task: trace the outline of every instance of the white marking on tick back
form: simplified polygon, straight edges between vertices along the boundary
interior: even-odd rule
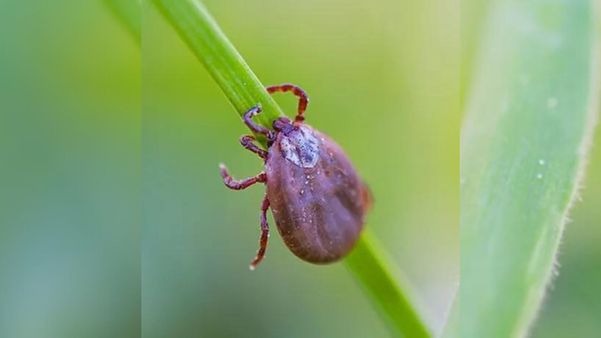
[[[310,129],[306,127],[302,126],[299,129],[292,132],[287,136],[283,137],[280,146],[285,158],[298,166],[305,168],[311,168],[315,166],[319,158],[319,142]]]
[[[543,178],[543,174],[542,173],[538,173],[536,176],[537,179],[541,180]]]
[[[539,165],[544,166],[546,163],[544,159],[539,159],[538,162]]]

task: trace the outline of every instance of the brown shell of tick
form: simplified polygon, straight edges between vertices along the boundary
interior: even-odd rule
[[[371,204],[371,194],[356,172],[349,159],[340,147],[329,137],[305,124],[303,115],[308,103],[308,97],[302,89],[291,84],[266,87],[269,93],[289,91],[299,97],[298,112],[294,122],[285,117],[281,117],[274,121],[272,131],[253,122],[251,118],[262,111],[258,105],[252,108],[244,114],[244,122],[253,132],[265,135],[268,141],[268,151],[256,146],[254,137],[250,135],[241,136],[240,143],[247,149],[255,153],[265,161],[265,170],[257,175],[243,180],[236,180],[231,177],[224,165],[220,165],[221,175],[226,186],[235,190],[241,190],[259,182],[266,183],[267,191],[261,207],[261,230],[260,247],[250,266],[253,270],[264,257],[270,230],[267,221],[267,210],[271,208],[278,230],[288,248],[298,257],[311,263],[322,264],[333,262],[345,256],[354,246],[363,227],[365,215]]]

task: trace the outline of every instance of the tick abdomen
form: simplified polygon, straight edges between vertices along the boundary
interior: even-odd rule
[[[345,255],[354,245],[364,224],[365,204],[365,188],[342,149],[332,140],[307,125],[303,126],[287,133],[280,133],[271,147],[265,166],[267,177],[267,194],[278,230],[284,241],[293,253],[303,260],[315,263],[325,263],[337,260]]]

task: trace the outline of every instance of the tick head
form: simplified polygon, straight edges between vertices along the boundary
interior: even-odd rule
[[[291,122],[287,117],[278,117],[273,123],[273,128],[277,133],[282,132],[286,135],[288,135],[294,128],[294,127]]]

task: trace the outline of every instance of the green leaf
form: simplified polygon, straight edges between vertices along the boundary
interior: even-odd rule
[[[258,79],[230,42],[202,3],[194,0],[154,0],[167,19],[176,29],[224,92],[240,116],[259,102],[263,108],[263,113],[259,115],[257,121],[270,129],[272,121],[282,114],[279,107],[266,91]],[[399,275],[387,259],[380,246],[369,233],[369,228],[362,235],[355,249],[346,261],[347,265],[367,292],[373,302],[386,319],[393,336],[413,338],[427,338],[431,336],[423,321],[410,301],[411,293],[406,283],[400,283]]]
[[[599,38],[592,1],[511,0],[497,2],[492,6],[487,28],[481,43],[481,52],[467,102],[467,112],[462,132],[461,151],[461,272],[459,328],[452,322],[448,336],[466,338],[524,337],[535,317],[553,275],[557,269],[556,256],[570,208],[576,199],[596,118],[599,89]]]

